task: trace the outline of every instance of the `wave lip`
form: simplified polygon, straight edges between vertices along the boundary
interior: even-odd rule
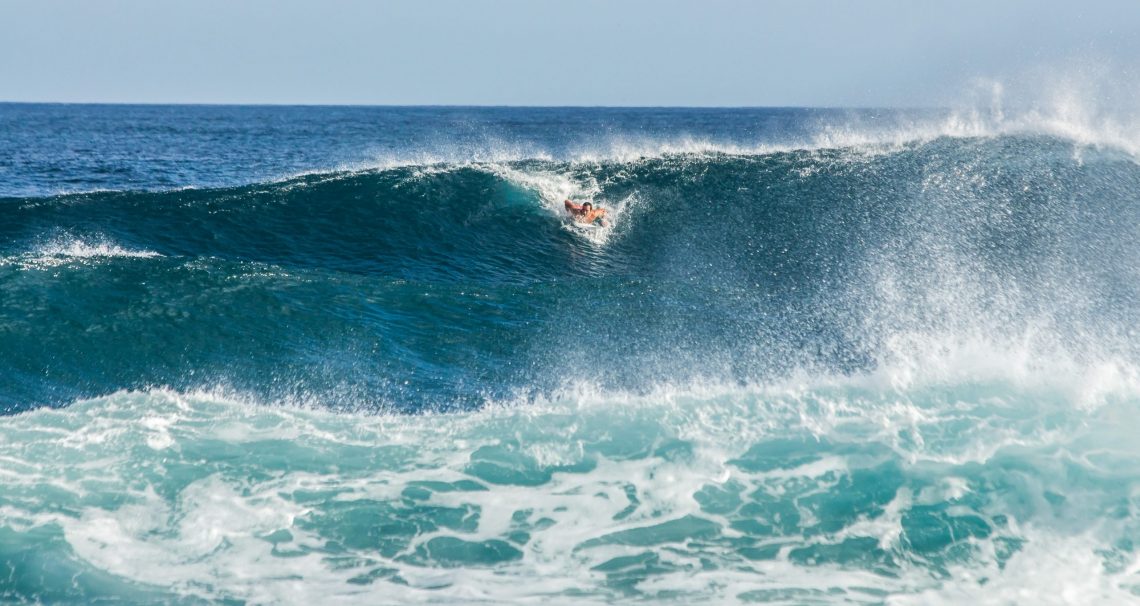
[[[600,137],[584,136],[557,144],[526,140],[513,142],[490,139],[457,144],[415,145],[406,149],[380,151],[363,158],[265,174],[258,179],[221,182],[171,184],[134,190],[128,187],[98,187],[56,190],[46,198],[85,196],[121,192],[165,193],[304,183],[307,178],[338,178],[345,175],[406,169],[428,174],[458,169],[511,170],[521,164],[549,164],[572,168],[602,164],[629,165],[648,160],[718,157],[758,158],[796,152],[844,152],[855,157],[889,154],[942,139],[989,139],[1005,137],[1040,136],[1058,139],[1079,148],[1087,147],[1118,150],[1135,159],[1140,158],[1140,120],[1118,119],[1093,112],[1069,98],[1068,102],[1016,111],[998,107],[981,110],[975,107],[914,112],[883,110],[877,112],[837,111],[832,116],[815,118],[812,127],[789,133],[762,133],[748,138],[697,133],[639,135],[631,132],[617,132]]]

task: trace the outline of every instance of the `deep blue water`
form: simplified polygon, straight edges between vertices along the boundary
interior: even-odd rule
[[[1031,117],[885,110],[100,106],[0,104],[0,497],[0,600],[35,603],[501,602],[505,600],[604,603],[629,601],[825,603],[1117,603],[1139,599],[1140,449],[1135,444],[1140,398],[1140,164],[1120,134]],[[610,227],[585,231],[560,209],[567,197],[608,208]]]

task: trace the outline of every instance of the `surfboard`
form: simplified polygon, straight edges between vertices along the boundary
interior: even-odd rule
[[[587,232],[598,231],[604,227],[595,223],[584,223],[572,220],[566,222],[570,227],[581,230]]]

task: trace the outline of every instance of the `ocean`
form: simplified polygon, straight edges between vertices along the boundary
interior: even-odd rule
[[[762,603],[785,604],[1079,604],[1140,602],[1140,140],[1127,125],[1078,113],[976,110],[0,105],[0,602],[53,604]],[[608,227],[585,231],[566,219],[564,199],[607,208]]]

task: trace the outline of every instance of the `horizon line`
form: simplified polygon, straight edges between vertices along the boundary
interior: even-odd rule
[[[246,107],[381,108],[494,109],[797,109],[820,110],[945,110],[949,107],[922,105],[884,106],[859,105],[855,106],[823,105],[603,105],[570,105],[486,104],[451,104],[347,103],[235,102],[171,102],[137,101],[128,102],[116,101],[40,101],[0,100],[0,105],[63,105],[86,106],[164,106],[187,107]]]

